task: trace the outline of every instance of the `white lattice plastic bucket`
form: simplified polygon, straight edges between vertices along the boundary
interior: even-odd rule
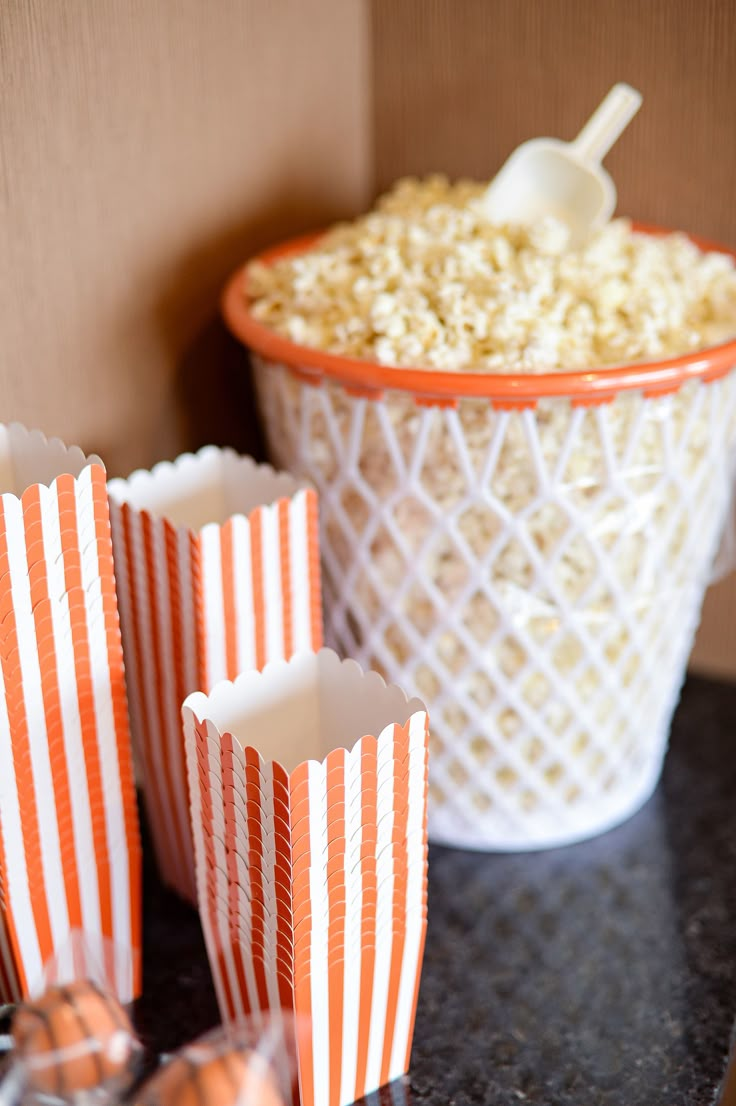
[[[254,350],[255,381],[274,463],[315,484],[320,494],[327,641],[427,703],[431,720],[429,829],[432,840],[473,848],[513,850],[556,846],[600,833],[629,816],[649,797],[659,778],[668,733],[729,499],[736,420],[736,342],[659,364],[534,377],[391,369],[296,346],[258,324],[248,311],[242,270],[229,283],[223,308],[230,327]],[[262,256],[265,262],[306,247],[303,239]]]

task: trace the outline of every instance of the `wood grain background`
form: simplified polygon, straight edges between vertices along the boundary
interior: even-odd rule
[[[641,219],[680,227],[736,245],[736,3],[732,0],[372,0],[374,180],[380,190],[398,175],[443,171],[452,176],[490,177],[519,142],[539,134],[572,139],[607,90],[618,80],[627,80],[643,93],[645,105],[606,160],[618,188],[620,211]]]
[[[216,0],[2,0],[0,7],[0,419],[17,418],[101,452],[113,474],[146,464],[205,438],[250,443],[253,416],[240,357],[217,321],[218,293],[228,271],[253,250],[281,236],[357,210],[366,203],[370,155],[367,99],[369,44],[361,0]]]
[[[619,187],[620,209],[640,217],[683,227],[736,244],[736,0],[258,0],[1,0],[0,5],[0,421],[18,419],[102,453],[114,474],[211,440],[260,449],[243,355],[217,319],[220,284],[234,265],[266,242],[357,212],[398,175],[439,170],[455,175],[489,176],[518,142],[538,132],[571,138],[612,82],[624,78],[643,90],[646,106],[607,161]],[[736,585],[728,581],[710,594],[695,663],[736,675]]]

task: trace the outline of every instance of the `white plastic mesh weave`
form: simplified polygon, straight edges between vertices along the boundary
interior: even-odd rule
[[[736,373],[709,384],[693,382],[674,394],[650,398],[631,391],[597,407],[577,407],[560,398],[541,401],[533,410],[495,410],[487,400],[462,399],[456,408],[420,407],[409,394],[391,391],[377,401],[350,395],[338,384],[309,385],[289,370],[255,359],[256,381],[274,462],[315,484],[320,494],[327,638],[335,648],[424,699],[431,713],[430,838],[467,847],[509,850],[553,846],[590,836],[625,818],[649,796],[659,776],[670,723],[729,498],[732,451],[736,436]]]

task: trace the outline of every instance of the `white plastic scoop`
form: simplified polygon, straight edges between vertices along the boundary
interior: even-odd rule
[[[579,245],[594,231],[609,221],[616,207],[616,191],[613,181],[600,163],[643,103],[641,94],[627,84],[619,83],[614,86],[575,139],[569,143],[553,138],[538,138],[525,142],[515,150],[487,188],[483,201],[489,220],[499,223],[531,223],[545,216],[554,216],[570,226],[572,245]]]

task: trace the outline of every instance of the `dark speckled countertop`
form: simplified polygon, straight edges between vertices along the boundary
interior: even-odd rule
[[[624,826],[592,842],[546,853],[509,856],[466,853],[436,847],[430,850],[429,929],[409,1083],[374,1097],[375,1102],[421,1106],[711,1106],[724,1074],[736,1004],[736,687],[690,678],[676,716],[662,784],[645,808]],[[136,1022],[152,1052],[170,1050],[218,1021],[197,916],[160,888],[149,872],[146,887],[145,997],[138,1003]]]

